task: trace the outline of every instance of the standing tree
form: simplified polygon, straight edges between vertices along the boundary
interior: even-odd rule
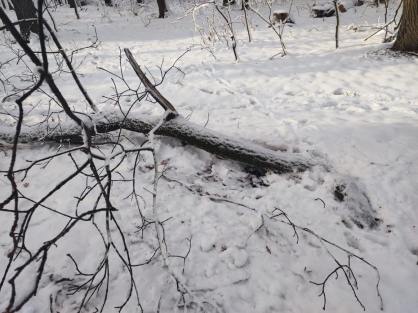
[[[17,18],[19,20],[36,18],[36,10],[32,1],[33,0],[12,0],[13,5],[16,12]],[[20,32],[23,38],[28,42],[30,38],[30,32],[38,33],[38,26],[36,21],[25,22],[20,24]]]
[[[403,13],[400,21],[398,34],[396,40],[392,49],[398,51],[410,51],[408,52],[418,51],[418,0],[403,0]]]
[[[157,0],[157,2],[159,10],[159,18],[164,18],[167,11],[166,1],[164,0]]]
[[[77,19],[80,19],[80,17],[78,13],[76,0],[68,0],[68,2],[70,6],[70,8],[74,8],[76,16],[77,16]]]

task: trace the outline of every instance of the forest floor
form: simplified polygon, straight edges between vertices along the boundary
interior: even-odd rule
[[[165,172],[158,186],[159,220],[165,220],[166,243],[170,254],[185,256],[190,248],[187,258],[172,258],[169,265],[184,276],[184,281],[207,306],[208,311],[253,313],[284,312],[323,312],[322,286],[310,282],[322,283],[338,265],[327,250],[343,265],[350,261],[358,284],[357,295],[367,312],[381,312],[381,302],[376,291],[377,273],[372,267],[329,244],[322,245],[318,238],[300,229],[296,238],[292,227],[278,221],[287,221],[285,217],[269,218],[282,210],[294,224],[304,227],[367,261],[378,269],[380,276],[379,290],[383,301],[383,311],[391,313],[416,313],[418,306],[418,57],[387,51],[391,44],[382,44],[383,32],[365,41],[384,21],[384,5],[378,8],[364,5],[341,14],[339,49],[335,49],[335,17],[320,19],[311,18],[307,1],[293,1],[292,12],[296,23],[285,27],[283,37],[288,55],[270,58],[282,50],[278,37],[260,18],[249,12],[253,42],[248,43],[248,36],[239,17],[236,28],[239,61],[235,62],[232,50],[220,41],[213,46],[213,54],[201,48],[201,39],[189,15],[183,18],[188,2],[171,3],[168,19],[155,19],[156,6],[148,3],[136,16],[127,10],[87,5],[77,21],[71,8],[61,7],[52,12],[59,30],[57,35],[67,49],[91,45],[97,32],[99,46],[79,51],[74,59],[83,84],[102,111],[117,109],[103,97],[114,94],[111,74],[98,68],[119,73],[119,49],[129,48],[140,65],[145,66],[159,81],[159,65],[166,69],[190,47],[189,51],[177,62],[158,89],[188,121],[286,155],[295,153],[318,159],[327,166],[317,166],[303,173],[254,175],[237,163],[218,159],[203,151],[164,137],[156,137],[157,157]],[[90,227],[81,224],[64,241],[51,249],[39,292],[21,311],[26,312],[50,312],[50,295],[54,295],[53,312],[75,312],[83,294],[68,295],[68,281],[56,282],[63,278],[75,278],[71,283],[83,282],[67,254],[73,255],[82,271],[93,272],[103,249],[100,236]],[[155,312],[161,295],[161,312],[183,311],[175,282],[170,280],[162,293],[166,275],[159,256],[149,264],[135,268],[134,275],[143,312]],[[137,232],[142,223],[137,208],[128,196],[132,190],[121,183],[114,185],[112,198],[119,211],[118,219],[129,243],[133,263],[142,263],[152,256],[156,241],[153,227],[148,227],[142,236]],[[20,186],[35,200],[56,185],[55,178],[67,175],[72,162],[68,157],[52,161],[45,169],[36,166]],[[327,312],[351,313],[363,311],[341,270],[325,284]],[[34,216],[27,246],[33,250],[61,230],[67,220],[40,209]],[[104,312],[117,312],[116,306],[124,302],[129,285],[128,273],[112,254],[111,286]],[[141,208],[146,216],[152,216],[150,189],[154,173],[151,156],[144,154],[138,172],[137,189],[143,198]],[[48,202],[66,213],[74,212],[75,198],[85,187],[81,178]],[[17,168],[26,165],[25,160],[56,152],[57,146],[52,144],[25,145],[19,150]],[[87,109],[70,76],[60,75],[56,81],[73,107]],[[11,218],[3,214],[0,220],[0,270],[6,268]],[[156,104],[144,102],[133,107],[131,114],[162,115],[162,109]],[[123,54],[121,64],[127,83],[138,86],[138,79]],[[93,312],[102,305],[103,289],[83,310]],[[214,14],[209,6],[195,13],[198,25]],[[6,284],[0,295],[0,312],[7,306],[11,288]],[[0,201],[9,195],[10,187],[6,177],[0,177]],[[49,107],[46,100],[33,111],[32,123]],[[12,54],[3,44],[0,48],[0,62],[6,61]],[[133,297],[122,312],[140,312]],[[1,69],[6,76],[18,70],[20,65],[12,64]],[[35,274],[29,272],[22,283],[22,291],[31,284]],[[0,106],[9,112],[15,110],[12,97]],[[129,140],[140,143],[144,138],[141,134],[126,133]],[[7,170],[10,158],[0,156],[0,170]],[[283,1],[272,8],[288,10],[291,1]],[[40,92],[28,101],[33,104],[46,98]],[[232,17],[243,14],[238,4],[232,7]],[[121,170],[131,175],[132,159]],[[0,87],[0,99],[13,92]],[[389,6],[389,20],[393,17],[397,4]],[[213,197],[227,199],[232,202],[212,201]],[[129,106],[133,98],[124,100],[121,106]],[[37,37],[32,36],[31,46],[37,47]],[[189,304],[186,312],[194,312],[194,304]],[[268,17],[268,11],[260,6],[260,12]]]

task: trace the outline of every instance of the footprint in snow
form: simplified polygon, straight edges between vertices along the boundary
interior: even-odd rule
[[[225,86],[231,87],[230,84],[230,82],[224,79],[220,78],[218,78],[217,81],[221,84]]]
[[[201,88],[200,90],[206,93],[210,94],[214,94],[214,90],[209,89],[205,88]]]
[[[250,98],[249,99],[249,100],[252,105],[259,104],[259,102],[256,98],[252,97]]]
[[[245,91],[244,89],[244,93],[248,95],[253,96],[255,95],[255,92],[254,91],[250,89],[246,89]]]
[[[232,269],[236,267],[243,267],[247,262],[248,258],[248,254],[246,250],[237,248],[238,247],[232,247],[228,248],[219,254],[218,257],[222,262],[226,263],[229,269]]]

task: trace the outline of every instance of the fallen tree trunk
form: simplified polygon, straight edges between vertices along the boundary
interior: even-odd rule
[[[156,131],[155,135],[162,135],[180,140],[184,143],[204,150],[220,158],[227,159],[249,165],[253,167],[271,170],[278,173],[285,173],[295,171],[303,171],[318,163],[313,160],[297,154],[291,154],[272,151],[255,144],[235,139],[229,136],[210,130],[188,121],[179,115],[173,119],[166,122]],[[126,118],[121,114],[111,114],[104,117],[96,117],[93,121],[84,120],[94,134],[103,134],[121,129],[145,134],[150,132],[161,119],[159,116],[139,115],[133,116]],[[63,123],[53,131],[49,131],[44,127],[31,128],[27,127],[23,127],[19,138],[20,142],[25,143],[41,141],[50,141],[82,143],[81,128],[73,122]],[[14,127],[0,127],[0,139],[8,142],[12,142],[14,134]]]

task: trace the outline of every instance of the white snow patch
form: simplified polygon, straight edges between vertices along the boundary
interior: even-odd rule
[[[233,266],[240,268],[238,267],[242,267],[247,263],[248,257],[248,253],[245,249],[241,249],[236,247],[230,247],[225,250],[225,251],[221,252],[218,256],[219,259],[227,264],[230,269],[232,270]]]

